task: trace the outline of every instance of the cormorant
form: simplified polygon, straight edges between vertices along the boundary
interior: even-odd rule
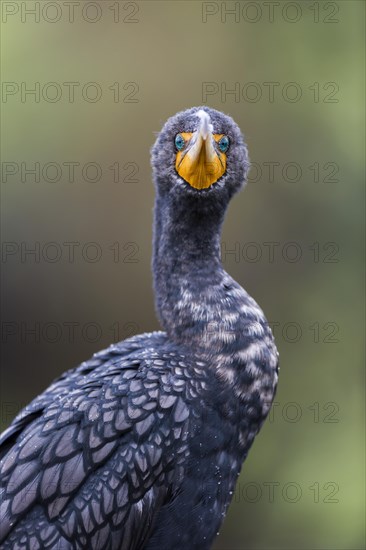
[[[247,149],[239,128],[230,117],[205,106],[180,112],[166,122],[152,149],[152,162],[156,194],[154,225],[153,274],[157,310],[164,332],[144,333],[110,346],[76,368],[65,373],[21,412],[1,437],[1,549],[40,549],[206,550],[210,548],[224,518],[244,459],[270,408],[277,382],[278,356],[270,328],[259,306],[224,270],[220,260],[220,231],[230,198],[244,185],[249,165]]]

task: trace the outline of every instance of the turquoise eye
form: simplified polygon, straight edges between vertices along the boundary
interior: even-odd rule
[[[229,143],[229,139],[227,136],[223,136],[219,141],[218,144],[220,151],[225,153],[228,150],[230,142]]]
[[[179,151],[183,149],[185,144],[185,141],[182,135],[181,134],[177,134],[175,138],[175,145],[176,147]]]

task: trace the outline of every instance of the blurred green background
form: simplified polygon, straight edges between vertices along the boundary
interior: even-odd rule
[[[70,7],[61,2],[1,2],[2,13],[2,320],[2,425],[7,426],[16,412],[49,384],[52,379],[114,341],[134,333],[159,329],[154,312],[150,267],[153,194],[149,154],[154,137],[168,117],[189,106],[205,104],[232,115],[245,134],[253,164],[248,187],[231,204],[223,235],[223,261],[228,271],[258,300],[273,326],[281,361],[281,376],[274,409],[245,463],[227,518],[214,549],[364,549],[364,297],[363,274],[364,195],[363,186],[364,136],[364,2],[348,1],[332,2],[114,2],[79,2]]]

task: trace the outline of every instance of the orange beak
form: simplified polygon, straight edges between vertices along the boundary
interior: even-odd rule
[[[179,175],[188,183],[193,187],[197,189],[204,189],[209,187],[219,179],[226,172],[226,154],[219,151],[215,147],[215,142],[220,140],[223,134],[213,134],[209,116],[205,111],[201,110],[197,114],[200,118],[200,125],[196,132],[192,133],[181,133],[182,137],[188,142],[185,149],[177,152],[176,159],[176,169]]]

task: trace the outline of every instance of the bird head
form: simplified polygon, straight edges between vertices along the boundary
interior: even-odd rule
[[[206,106],[189,109],[178,113],[167,121],[160,132],[152,149],[152,163],[155,183],[160,193],[184,193],[204,197],[210,196],[214,193],[224,194],[229,197],[239,189],[245,182],[249,166],[247,149],[240,130],[232,118]]]

